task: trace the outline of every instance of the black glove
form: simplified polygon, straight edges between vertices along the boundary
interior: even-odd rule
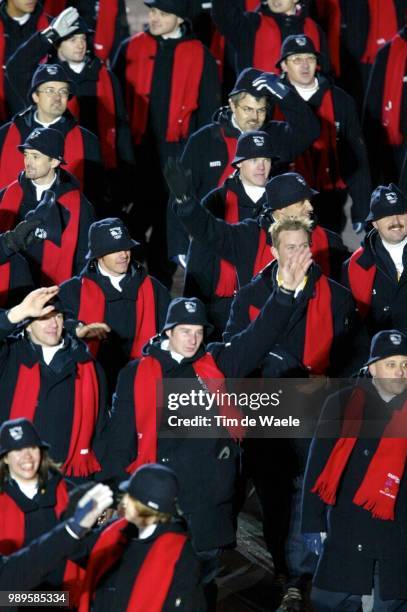
[[[16,253],[27,248],[34,243],[40,240],[40,238],[36,236],[35,231],[39,223],[37,219],[22,221],[12,230],[6,232],[3,236],[3,240],[4,244],[10,253]]]
[[[260,92],[265,89],[265,96],[268,92],[273,95],[279,99],[282,99],[286,97],[291,90],[281,81],[281,77],[273,73],[265,72],[258,77],[254,80],[252,84],[255,89]]]
[[[178,159],[174,158],[169,158],[164,169],[164,174],[169,190],[177,202],[178,203],[185,202],[192,197],[193,193],[192,186],[192,174],[190,169],[186,170]]]

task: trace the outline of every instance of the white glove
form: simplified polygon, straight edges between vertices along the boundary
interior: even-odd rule
[[[57,33],[58,37],[62,38],[67,36],[73,32],[78,28],[76,23],[79,17],[79,14],[76,8],[72,7],[68,7],[63,11],[55,18],[53,20],[50,25],[50,28]]]
[[[79,501],[73,518],[75,522],[79,523],[80,527],[84,529],[90,529],[95,523],[99,517],[113,502],[113,494],[111,490],[108,486],[99,483],[87,492],[83,496]]]

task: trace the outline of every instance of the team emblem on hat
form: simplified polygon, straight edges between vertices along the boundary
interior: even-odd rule
[[[159,505],[157,503],[150,501],[147,502],[147,506],[148,506],[154,509],[154,510],[158,510],[159,509]]]
[[[262,136],[254,136],[253,139],[254,143],[259,147],[264,145],[264,137]]]
[[[39,227],[35,229],[34,234],[37,238],[44,240],[47,238],[47,231],[44,229]]]
[[[398,201],[397,194],[394,192],[389,192],[384,195],[390,204],[394,204]]]
[[[191,313],[195,313],[197,309],[197,304],[194,302],[190,301],[186,301],[185,303],[185,307],[188,312]]]
[[[21,440],[23,436],[23,428],[20,426],[16,426],[11,428],[10,427],[9,432],[10,436],[16,441]]]
[[[306,184],[306,183],[303,177],[301,176],[296,176],[296,180],[301,184],[305,186]]]
[[[118,240],[122,237],[123,233],[122,229],[119,225],[118,227],[109,228],[109,231],[111,235],[114,239]]]
[[[396,334],[394,333],[389,336],[391,342],[395,345],[400,345],[402,340],[402,338],[400,334]]]
[[[306,39],[303,37],[297,37],[296,36],[295,41],[299,46],[305,46],[306,44]]]
[[[49,65],[50,66],[46,66],[46,70],[48,74],[52,75],[56,75],[58,71],[58,67],[57,66]]]
[[[30,141],[31,140],[36,138],[41,135],[41,131],[38,129],[34,129],[29,136]]]

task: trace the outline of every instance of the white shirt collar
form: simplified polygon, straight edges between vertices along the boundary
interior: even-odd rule
[[[38,112],[37,110],[34,114],[34,119],[37,123],[46,128],[58,122],[61,118],[61,116],[48,123],[45,123],[39,120],[38,116]]]
[[[123,290],[120,284],[123,279],[126,275],[127,274],[118,275],[120,276],[115,276],[109,273],[105,270],[98,264],[98,269],[100,273],[104,276],[109,278],[110,281],[114,288],[120,292]]]
[[[172,358],[179,363],[184,359],[184,356],[174,351],[171,351],[169,347],[169,339],[165,339],[161,341],[161,348],[162,350],[170,352]]]
[[[146,539],[152,535],[155,531],[157,527],[157,524],[153,524],[139,529],[139,539]]]
[[[63,348],[64,344],[64,340],[62,340],[58,345],[50,347],[44,346],[40,347],[42,348],[43,358],[46,364],[49,365],[51,362],[54,356],[59,350]]]

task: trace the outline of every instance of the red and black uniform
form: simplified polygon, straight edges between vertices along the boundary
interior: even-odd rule
[[[149,462],[160,462],[172,468],[177,474],[180,486],[179,503],[190,523],[195,549],[201,551],[226,546],[235,540],[232,503],[234,491],[239,448],[225,429],[223,439],[217,437],[201,439],[157,437],[155,408],[161,406],[157,392],[157,383],[164,379],[188,379],[188,390],[211,389],[215,378],[217,389],[225,378],[238,378],[246,375],[256,367],[265,354],[265,347],[274,341],[275,336],[291,315],[293,306],[292,297],[276,291],[254,323],[231,343],[209,345],[207,351],[202,345],[193,357],[175,361],[160,339],[146,346],[142,359],[129,364],[121,371],[114,399],[111,426],[108,433],[108,441],[110,470],[119,477],[125,469],[130,473],[140,465]],[[180,407],[179,416],[191,414],[192,406]],[[163,426],[171,412],[163,410],[162,417]],[[275,312],[275,317],[270,324],[270,313]],[[162,406],[168,406],[164,396]]]
[[[52,54],[53,47],[44,35],[37,33],[19,48],[7,64],[7,75],[15,91],[19,93],[19,100],[13,109],[14,113],[22,111],[26,106],[26,95],[33,75],[41,58],[51,52],[50,62],[61,65],[69,78],[75,85],[75,97],[67,103],[69,109],[83,127],[96,135],[99,140],[104,168],[107,174],[103,174],[107,185],[112,191],[111,195],[117,207],[119,200],[125,203],[131,198],[130,185],[134,163],[134,153],[128,121],[120,86],[116,76],[105,66],[99,58],[92,54],[86,56],[84,68],[78,73],[71,69],[68,63],[60,60]]]
[[[407,69],[407,25],[378,52],[371,72],[365,99],[364,118],[364,129],[371,165],[373,181],[374,185],[392,182],[398,182],[404,158],[407,151],[407,83],[406,79]]]
[[[169,302],[168,292],[157,280],[147,275],[144,269],[138,264],[132,265],[121,283],[122,291],[118,291],[112,284],[109,278],[101,274],[95,261],[90,261],[80,274],[62,284],[59,295],[68,319],[78,320],[86,324],[94,322],[106,322],[111,329],[106,342],[90,341],[90,349],[104,368],[113,393],[118,372],[132,359],[141,357],[143,346],[163,327]]]
[[[212,0],[212,15],[215,23],[220,31],[234,48],[236,55],[236,62],[238,71],[250,66],[266,72],[277,72],[276,64],[280,55],[281,44],[287,36],[295,34],[305,34],[312,39],[316,48],[322,55],[322,66],[324,71],[329,71],[329,60],[328,49],[323,31],[313,20],[305,16],[301,10],[294,15],[278,14],[271,11],[268,6],[263,4],[256,11],[244,12],[234,0]]]
[[[29,266],[25,258],[19,253],[11,254],[5,245],[0,235],[0,308],[9,308],[21,302],[26,295],[35,288]]]
[[[46,286],[54,284],[59,284],[81,271],[85,263],[85,256],[87,251],[88,233],[89,227],[95,220],[95,215],[93,207],[80,190],[78,182],[71,174],[58,168],[55,181],[51,187],[55,194],[56,200],[44,221],[50,238],[33,244],[27,249],[26,254],[35,280],[37,285]],[[23,171],[16,180],[0,192],[0,227],[3,232],[14,227],[29,212],[35,210],[38,204],[36,188],[31,180],[27,179]]]
[[[127,22],[127,18],[125,0],[44,0],[43,4],[45,10],[49,15],[56,16],[69,6],[74,6],[79,12],[81,16],[85,21],[90,29],[94,31],[93,40],[94,50],[95,54],[104,62],[112,62],[114,58],[119,46],[123,40],[129,36],[129,27]]]
[[[20,549],[50,530],[57,525],[68,504],[68,494],[73,484],[63,479],[58,473],[51,471],[49,475],[45,487],[39,489],[33,498],[27,497],[13,479],[7,479],[0,494],[0,554],[8,555]],[[44,579],[39,588],[46,590],[69,590],[71,598],[70,607],[74,607],[74,600],[79,594],[80,582],[85,573],[78,565],[70,561],[64,562],[55,565],[54,569]]]
[[[0,421],[22,417],[31,419],[43,439],[47,439],[52,447],[54,460],[63,464],[63,470],[69,477],[92,478],[102,469],[101,463],[103,451],[101,432],[106,423],[107,415],[107,401],[104,375],[100,367],[91,357],[83,343],[69,336],[65,337],[63,347],[56,352],[49,365],[45,363],[41,346],[33,343],[23,335],[6,338],[18,329],[16,325],[10,323],[3,310],[0,314],[0,335],[2,342],[0,349],[0,374],[2,393],[2,400],[0,412]]]
[[[363,245],[353,253],[350,259],[345,262],[343,273],[343,284],[349,288],[354,298],[360,314],[367,328],[369,338],[381,330],[390,329],[398,329],[407,333],[407,314],[405,306],[407,297],[407,248],[405,247],[403,253],[404,270],[399,279],[395,265],[390,255],[384,246],[378,232],[374,229],[367,236]],[[369,339],[366,340],[365,355],[367,359],[369,352]]]
[[[95,135],[79,125],[70,112],[67,110],[58,121],[52,124],[52,128],[60,130],[65,139],[64,159],[68,164],[64,167],[78,179],[82,190],[91,203],[97,208],[102,201],[103,189],[103,184],[101,180],[103,173],[99,143]],[[0,189],[2,189],[17,179],[20,171],[24,169],[24,161],[23,154],[17,150],[17,146],[23,143],[35,127],[45,127],[38,121],[36,113],[36,106],[32,105],[17,115],[11,121],[0,128]]]
[[[88,612],[93,609],[100,611],[121,610],[157,610],[168,611],[178,609],[201,612],[205,609],[199,587],[200,577],[200,567],[199,562],[193,550],[187,533],[180,522],[173,521],[166,524],[158,524],[152,534],[145,538],[138,538],[138,528],[122,519],[110,524],[100,535],[90,553],[88,561],[84,588],[78,608],[80,612]]]
[[[34,33],[48,27],[50,19],[45,13],[40,1],[26,23],[21,25],[14,19],[9,16],[6,9],[6,1],[0,3],[0,110],[0,124],[10,119],[12,111],[15,94],[13,87],[5,78],[4,69],[7,61],[18,48],[22,44]]]
[[[325,76],[317,75],[319,89],[307,102],[321,122],[321,134],[304,153],[295,160],[294,165],[296,171],[303,175],[307,182],[320,192],[312,201],[319,223],[323,226],[338,232],[342,231],[345,222],[343,210],[348,194],[352,197],[352,223],[363,223],[369,210],[371,186],[369,165],[357,110],[353,99],[343,90],[335,86]],[[285,83],[295,89],[286,78]]]
[[[215,60],[198,39],[188,29],[183,23],[180,38],[167,39],[152,36],[149,32],[139,33],[122,42],[113,67],[122,85],[136,154],[136,174],[134,178],[134,186],[144,184],[149,186],[144,191],[143,205],[134,212],[134,219],[129,220],[133,227],[133,233],[138,240],[145,242],[145,232],[151,225],[154,229],[147,248],[147,258],[150,272],[166,285],[170,284],[170,268],[165,264],[167,257],[167,246],[166,215],[168,191],[161,172],[157,172],[157,168],[163,168],[169,156],[179,157],[189,135],[207,123],[220,102],[219,84]]]
[[[215,188],[220,187],[228,176],[236,170],[230,165],[235,155],[237,140],[242,132],[232,123],[232,114],[229,108],[223,107],[213,116],[213,121],[190,136],[181,157],[183,167],[191,169],[194,192],[200,200]],[[271,135],[273,139],[273,147],[282,164],[292,161],[299,155],[319,136],[320,130],[319,122],[309,107],[297,96],[293,95],[289,92],[281,102],[281,108],[284,109],[285,121],[268,121],[260,128]],[[188,236],[169,213],[173,225],[169,241],[169,253],[170,257],[186,253],[188,246]],[[259,93],[259,98],[267,93]]]

